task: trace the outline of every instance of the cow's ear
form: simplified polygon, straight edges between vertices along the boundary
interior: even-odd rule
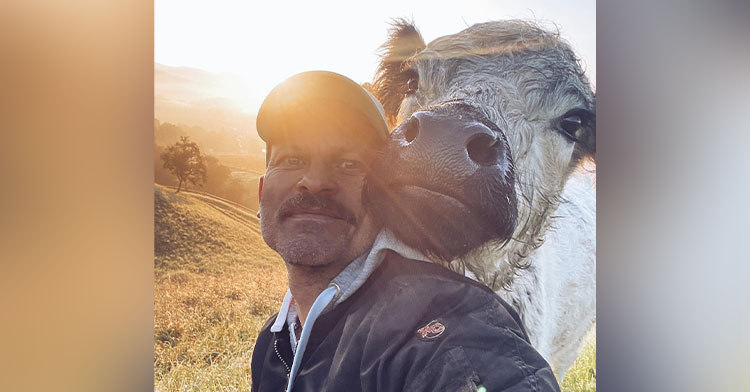
[[[379,100],[383,106],[390,126],[393,127],[406,90],[406,81],[402,79],[405,63],[417,53],[425,49],[426,45],[421,35],[413,23],[404,19],[394,19],[386,42],[379,49],[380,60],[372,86],[372,93]]]

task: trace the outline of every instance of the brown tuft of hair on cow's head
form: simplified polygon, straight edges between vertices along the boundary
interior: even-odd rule
[[[380,101],[384,108],[389,126],[393,129],[396,125],[396,118],[402,101],[406,91],[409,75],[403,71],[409,66],[407,60],[427,47],[420,33],[412,21],[401,18],[397,18],[392,21],[387,40],[379,49],[380,62],[376,72],[371,92]]]

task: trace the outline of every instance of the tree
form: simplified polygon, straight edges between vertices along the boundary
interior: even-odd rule
[[[201,186],[207,180],[206,171],[206,167],[204,161],[197,143],[193,142],[186,136],[182,136],[179,142],[167,147],[166,151],[160,155],[164,163],[163,167],[167,169],[178,178],[179,184],[176,193],[180,191],[183,184],[188,181],[194,185]]]

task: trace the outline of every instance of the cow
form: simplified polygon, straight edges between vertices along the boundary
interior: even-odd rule
[[[556,34],[528,21],[509,20],[475,24],[458,33],[441,37],[426,45],[414,23],[397,18],[380,50],[380,63],[369,89],[382,102],[392,134],[368,181],[366,196],[380,213],[386,228],[408,245],[423,252],[437,262],[488,286],[517,310],[533,344],[549,363],[560,381],[571,366],[595,320],[595,230],[595,95],[572,48]]]

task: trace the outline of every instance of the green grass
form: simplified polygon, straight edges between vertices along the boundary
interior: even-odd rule
[[[186,192],[176,194],[164,187],[155,186],[155,310],[154,326],[155,346],[154,356],[155,390],[162,392],[185,391],[250,391],[250,361],[255,341],[260,329],[269,317],[278,310],[287,287],[286,272],[282,260],[264,244],[259,231],[257,219],[252,212],[207,196]],[[580,357],[562,384],[562,391],[595,391],[595,334],[588,338]]]
[[[585,345],[571,369],[566,374],[561,386],[562,392],[585,392],[596,391],[596,335],[595,330],[593,330],[586,339]]]

